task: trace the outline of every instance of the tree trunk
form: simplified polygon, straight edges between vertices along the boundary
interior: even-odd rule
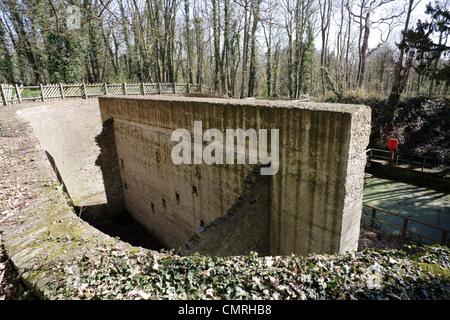
[[[363,36],[363,41],[360,49],[359,56],[359,61],[357,77],[357,88],[360,89],[363,87],[365,73],[366,65],[366,54],[368,47],[368,42],[370,31],[370,12],[366,13]]]
[[[322,44],[321,53],[320,66],[326,68],[327,68],[327,56],[328,40],[330,23],[331,15],[331,0],[324,0],[323,6],[319,0],[321,20],[321,30]],[[326,78],[325,74],[321,73],[321,85],[322,95],[325,96],[326,94]]]
[[[249,74],[248,93],[248,97],[252,97],[255,95],[256,79],[256,49],[257,51],[256,44],[256,34],[257,26],[259,19],[259,0],[256,0],[256,4],[252,8],[253,16],[253,20],[251,34],[251,42],[250,63]]]
[[[185,12],[186,34],[186,46],[187,52],[186,69],[187,77],[186,81],[189,83],[193,83],[193,76],[192,67],[193,63],[192,50],[192,42],[190,32],[190,5],[189,0],[185,0]]]
[[[404,57],[404,51],[403,46],[400,50],[399,57],[395,65],[394,70],[394,78],[391,93],[394,102],[397,99],[393,96],[397,96],[399,97],[402,93],[406,85],[407,78],[409,74],[409,70],[412,65],[412,60],[410,59],[407,60],[406,66],[403,65]],[[410,17],[413,7],[414,0],[409,0],[409,7],[407,13],[407,18],[405,23],[404,32],[408,31],[408,28]],[[391,96],[390,99],[391,101]]]
[[[220,47],[220,15],[219,0],[212,0],[213,10],[213,24],[214,46],[214,59],[215,63],[214,84],[215,91],[219,91],[220,87],[221,68]]]
[[[271,26],[269,26],[269,28],[268,35],[265,36],[266,40],[267,51],[266,54],[266,73],[267,81],[266,79],[267,90],[267,94],[269,98],[272,96],[272,85],[273,81],[272,76],[272,54],[271,50],[272,42],[272,33]]]
[[[251,18],[251,14],[248,9],[248,5],[249,4],[245,3],[244,10],[244,31],[243,48],[242,69],[241,86],[241,90],[240,97],[241,99],[245,98],[245,88],[247,69],[248,52],[249,32],[249,27]]]
[[[272,89],[273,95],[277,95],[278,93],[278,81],[280,64],[281,56],[280,42],[278,40],[278,43],[276,44],[274,56],[274,61],[273,84],[273,91]]]
[[[230,0],[224,0],[224,40],[223,44],[222,63],[222,90],[226,96],[230,96],[230,37],[230,13],[231,15],[230,8]]]
[[[394,78],[393,83],[389,97],[385,108],[384,115],[385,130],[388,132],[393,128],[400,97],[406,86],[410,70],[412,66],[413,59],[410,56],[407,60],[405,66],[403,65],[404,55],[404,51],[403,46],[400,50],[399,59],[395,64],[394,71]],[[409,0],[409,5],[407,13],[407,18],[405,23],[404,32],[409,29],[408,28],[410,17],[413,7],[414,0]]]
[[[197,58],[197,62],[196,83],[202,86],[203,82],[203,40],[204,42],[203,33],[203,27],[202,18],[198,17],[194,21],[196,33]]]

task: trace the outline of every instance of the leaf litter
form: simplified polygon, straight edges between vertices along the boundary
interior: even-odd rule
[[[117,248],[101,252],[102,258],[94,263],[89,257],[93,252],[70,262],[79,269],[79,286],[68,285],[68,279],[63,276],[52,286],[58,299],[247,299],[257,300],[262,299],[288,300],[327,299],[448,299],[450,284],[449,248],[442,246],[424,246],[419,249],[409,246],[402,250],[390,250],[368,249],[358,252],[350,252],[332,255],[313,255],[302,257],[294,255],[279,257],[260,257],[255,252],[247,256],[227,257],[209,257],[196,254],[191,256],[179,256],[172,251],[157,253],[150,251],[147,255],[141,252],[123,251]],[[62,261],[51,266],[50,270],[55,274],[63,274],[68,262]]]

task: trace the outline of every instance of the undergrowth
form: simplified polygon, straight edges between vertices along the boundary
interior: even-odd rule
[[[399,152],[409,154],[432,157],[444,160],[449,158],[450,152],[450,99],[447,97],[423,96],[402,96],[396,109],[393,121],[394,127],[386,131],[385,114],[387,107],[388,101],[387,97],[371,94],[366,94],[360,91],[343,92],[339,99],[335,96],[330,96],[324,99],[324,102],[352,104],[363,104],[372,108],[372,128],[370,139],[369,147],[383,149],[387,149],[387,139],[394,138],[399,140]]]
[[[104,248],[98,252],[91,251],[71,261],[57,262],[46,268],[57,278],[50,288],[57,299],[248,299],[256,300],[261,299],[287,300],[292,299],[433,299],[450,299],[450,249],[444,246],[425,246],[419,250],[411,246],[405,246],[405,250],[388,250],[368,249],[358,252],[347,252],[342,254],[326,255],[261,257],[256,254],[232,257],[213,257],[197,255],[187,256],[178,256],[174,252],[138,251],[123,251],[117,248],[108,249]]]

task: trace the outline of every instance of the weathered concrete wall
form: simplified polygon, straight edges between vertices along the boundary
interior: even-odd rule
[[[125,209],[123,195],[123,189],[120,174],[120,169],[118,165],[118,159],[113,127],[113,119],[109,119],[103,122],[101,133],[95,138],[97,144],[100,148],[100,152],[95,162],[97,166],[101,167],[107,202],[109,209],[109,213],[110,217],[117,216],[124,212]]]
[[[237,200],[244,193],[245,179],[256,166],[248,164],[232,165],[183,164],[175,166],[171,159],[171,150],[178,143],[170,141],[173,130],[183,128],[192,133],[194,121],[202,121],[204,130],[214,127],[224,133],[226,129],[279,129],[279,171],[269,178],[270,194],[269,254],[275,255],[295,253],[304,254],[315,252],[333,252],[357,249],[362,199],[365,152],[370,132],[370,109],[366,106],[285,102],[277,101],[191,98],[170,96],[162,97],[128,98],[107,96],[99,98],[102,120],[113,118],[115,143],[123,190],[124,203],[129,212],[168,247],[179,248],[192,238],[195,229],[224,216]],[[255,226],[251,224],[246,227],[249,233]]]
[[[243,193],[232,206],[225,215],[215,220],[196,229],[193,238],[189,239],[181,249],[180,254],[186,255],[195,252],[200,252],[206,255],[231,256],[234,255],[246,255],[256,251],[259,255],[270,255],[270,249],[270,176],[260,174],[260,167],[256,167],[244,181]]]

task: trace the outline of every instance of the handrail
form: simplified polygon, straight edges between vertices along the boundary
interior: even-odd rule
[[[370,226],[373,227],[376,221],[389,226],[402,231],[401,239],[405,239],[406,233],[410,233],[429,240],[443,245],[448,245],[447,236],[450,232],[450,230],[434,225],[412,218],[401,215],[387,210],[376,207],[363,203],[363,207],[362,212],[367,213],[363,208],[366,207],[371,209],[371,216],[362,213],[361,216],[370,220],[371,221]],[[440,240],[435,239],[413,231],[407,229],[408,223],[410,221],[415,222],[438,230],[442,232],[442,235]],[[401,227],[394,225],[376,218],[376,211],[380,211],[403,219],[403,226]]]

